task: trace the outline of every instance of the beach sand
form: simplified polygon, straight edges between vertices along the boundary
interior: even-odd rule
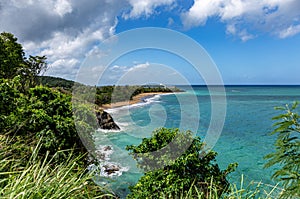
[[[142,93],[135,96],[134,96],[132,100],[127,101],[123,101],[114,103],[106,104],[102,105],[100,108],[104,109],[108,109],[120,107],[134,104],[142,102],[142,99],[145,98],[146,98],[161,94],[168,94],[168,92],[152,92],[148,93]]]

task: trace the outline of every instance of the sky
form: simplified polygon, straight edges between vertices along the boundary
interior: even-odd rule
[[[186,82],[190,84],[204,84],[208,82],[205,72],[206,68],[215,67],[211,71],[218,77],[220,76],[224,84],[252,84],[271,85],[300,84],[300,0],[294,0],[91,0],[87,1],[71,0],[0,0],[0,32],[12,32],[23,46],[27,55],[46,55],[49,65],[48,75],[74,80],[78,80],[78,74],[96,52],[105,58],[105,53],[101,49],[101,45],[107,47],[109,42],[116,42],[129,35],[124,45],[134,46],[138,39],[133,30],[150,27],[157,28],[164,28],[160,31],[171,30],[170,35],[166,34],[160,38],[150,31],[146,34],[139,32],[141,39],[152,39],[154,43],[159,41],[163,44],[168,42],[176,47],[182,45],[185,54],[201,54],[200,58],[211,58],[211,63],[204,62],[200,73],[196,66],[183,56],[164,49],[154,48],[146,48],[131,51],[125,54],[121,54],[106,67],[97,59],[86,77],[98,76],[98,84],[114,84],[118,82],[122,82],[124,78],[135,79],[132,83],[137,83],[146,78],[151,77],[145,73],[151,74],[154,82],[158,83],[164,79],[165,83],[176,83],[176,79],[181,79],[178,83]],[[192,41],[196,42],[203,50],[187,46]]]

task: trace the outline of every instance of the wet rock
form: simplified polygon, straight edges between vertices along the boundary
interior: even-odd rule
[[[99,110],[101,111],[97,111],[96,114],[98,122],[99,125],[101,129],[110,130],[120,130],[119,126],[115,123],[111,115],[105,111],[103,110]]]
[[[112,150],[112,147],[108,145],[109,146],[105,146],[104,145],[103,150],[106,151]]]
[[[104,167],[104,172],[105,172],[109,175],[114,174],[116,172],[120,171],[121,168],[119,166],[115,165],[111,164],[113,165],[106,165],[102,166]]]

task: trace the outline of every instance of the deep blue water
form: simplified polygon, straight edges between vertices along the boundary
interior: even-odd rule
[[[125,169],[121,176],[112,178],[114,182],[110,183],[121,192],[126,192],[127,185],[134,185],[141,175],[140,171],[135,167],[135,163],[124,148],[128,145],[135,144],[140,144],[142,137],[149,137],[153,130],[162,126],[169,127],[179,127],[183,129],[191,129],[204,140],[211,120],[212,112],[211,114],[212,106],[225,106],[226,110],[225,122],[220,136],[216,138],[217,142],[212,149],[218,152],[217,161],[221,168],[225,169],[228,164],[237,161],[239,165],[237,169],[229,178],[230,182],[239,183],[241,175],[244,175],[246,182],[253,181],[271,184],[275,184],[270,178],[276,168],[263,169],[265,161],[263,157],[274,150],[274,142],[277,137],[269,135],[273,128],[273,123],[272,118],[282,112],[273,109],[277,106],[283,106],[287,104],[291,104],[295,101],[300,101],[300,86],[226,86],[226,93],[219,92],[219,89],[209,92],[207,88],[203,86],[193,86],[192,88],[186,87],[182,87],[186,92],[169,95],[163,95],[148,99],[148,103],[142,103],[138,105],[109,110],[122,129],[120,132],[96,132],[95,137],[97,146],[110,145],[113,147],[113,151],[108,161],[119,164]],[[212,103],[211,96],[214,96],[216,100]],[[227,99],[225,103],[220,99]]]

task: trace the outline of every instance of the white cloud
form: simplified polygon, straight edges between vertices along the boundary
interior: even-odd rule
[[[136,71],[142,69],[147,69],[150,65],[150,63],[148,62],[144,63],[135,65],[134,66],[129,68],[128,71],[131,72]]]
[[[54,7],[54,11],[58,13],[62,18],[65,14],[73,12],[72,11],[72,7],[69,1],[67,0],[57,0],[55,5]]]
[[[186,12],[182,14],[182,20],[185,27],[189,28],[195,26],[201,25],[205,25],[207,19],[212,16],[213,16],[220,12],[219,11],[221,3],[221,1],[219,0],[195,0],[193,6]]]
[[[226,32],[227,34],[236,35],[244,42],[248,41],[249,40],[254,38],[255,36],[249,33],[248,32],[246,29],[239,30],[236,26],[235,24],[228,24],[226,28]]]
[[[293,36],[299,33],[300,33],[300,23],[299,25],[293,26],[293,25],[289,27],[288,28],[283,30],[279,32],[279,37],[281,38],[285,38]]]
[[[174,19],[170,17],[168,19],[168,25],[167,26],[169,27],[173,25],[174,23]]]
[[[123,73],[118,76],[118,77],[113,81],[118,82],[114,84],[125,85],[135,85],[154,84],[175,85],[181,84],[185,84],[187,83],[184,77],[177,71],[173,68],[163,64],[159,64],[146,62],[144,63],[128,67],[127,66],[128,70],[124,70]]]
[[[50,1],[42,0],[13,0],[9,1],[5,0],[0,0],[0,31],[12,32],[19,40],[23,45],[27,54],[37,55],[46,55],[52,69],[47,74],[73,79],[79,67],[82,60],[88,55],[92,53],[102,56],[104,52],[100,51],[93,47],[96,44],[103,41],[110,36],[115,34],[115,29],[118,23],[117,17],[121,16],[126,19],[135,19],[143,17],[148,17],[164,11],[170,12],[174,11],[175,15],[185,10],[181,15],[182,24],[187,28],[206,24],[207,20],[212,17],[219,20],[225,24],[227,33],[241,38],[241,40],[246,41],[255,37],[261,33],[269,33],[282,38],[290,37],[300,33],[300,0],[201,0],[195,0],[194,4],[187,10],[178,5],[177,0],[92,0],[85,1],[69,0],[54,0]],[[174,26],[177,18],[171,14],[166,20],[169,26]],[[124,67],[119,69],[125,71],[132,70],[147,66],[147,62],[142,65],[137,65],[128,68]]]
[[[125,19],[132,18],[137,18],[143,15],[147,17],[148,17],[154,13],[155,9],[156,8],[160,6],[171,6],[177,0],[128,0],[130,4],[131,8],[132,7],[129,13],[124,13],[123,16]]]
[[[120,13],[125,5],[129,5],[126,1],[110,0],[112,1],[102,0],[91,0],[87,1],[67,0],[60,0],[48,1],[40,0],[36,1],[14,0],[12,1],[0,0],[0,31],[12,32],[19,40],[22,43],[27,54],[33,54],[46,55],[51,69],[45,74],[64,77],[70,79],[74,79],[74,75],[80,66],[80,62],[84,59],[85,55],[91,51],[93,45],[102,41],[110,36],[115,34],[115,28],[117,24],[117,17]]]
[[[28,0],[11,0],[13,1],[0,0],[0,32],[4,31],[11,32],[17,37],[22,44],[27,54],[36,55],[46,55],[50,68],[45,75],[51,75],[58,76],[70,79],[74,79],[82,60],[88,55],[97,53],[101,56],[104,53],[93,47],[111,36],[115,34],[115,28],[118,23],[117,17],[122,15],[125,10],[129,11],[124,16],[135,18],[152,15],[157,7],[172,5],[176,0],[144,0],[138,1],[128,0],[124,1],[114,0],[91,0],[87,1],[67,0],[58,0],[48,1],[40,0],[36,1]]]
[[[89,70],[91,74],[86,74],[87,77],[91,77],[93,75],[98,75],[99,80],[98,84],[123,85],[129,85],[129,84],[133,85],[142,84],[157,83],[170,84],[183,83],[183,78],[181,74],[177,71],[170,67],[162,64],[154,64],[156,63],[144,62],[146,63],[141,63],[133,65],[114,65],[107,68],[102,67],[98,66],[97,68],[100,69],[103,74],[100,78],[99,76],[99,72],[93,69]]]
[[[69,79],[73,79],[77,72],[77,66],[79,63],[80,62],[76,59],[71,59],[71,58],[69,59],[59,59],[50,64],[50,68],[48,72],[48,73],[53,74],[60,74],[60,76]]]
[[[226,32],[239,37],[244,41],[253,38],[256,33],[269,33],[277,36],[283,38],[299,33],[300,17],[300,0],[288,0],[284,1],[278,0],[248,0],[250,1],[242,0],[195,0],[193,5],[187,11],[182,13],[181,16],[182,22],[185,28],[189,28],[206,24],[207,20],[210,18],[216,18],[226,24]]]

